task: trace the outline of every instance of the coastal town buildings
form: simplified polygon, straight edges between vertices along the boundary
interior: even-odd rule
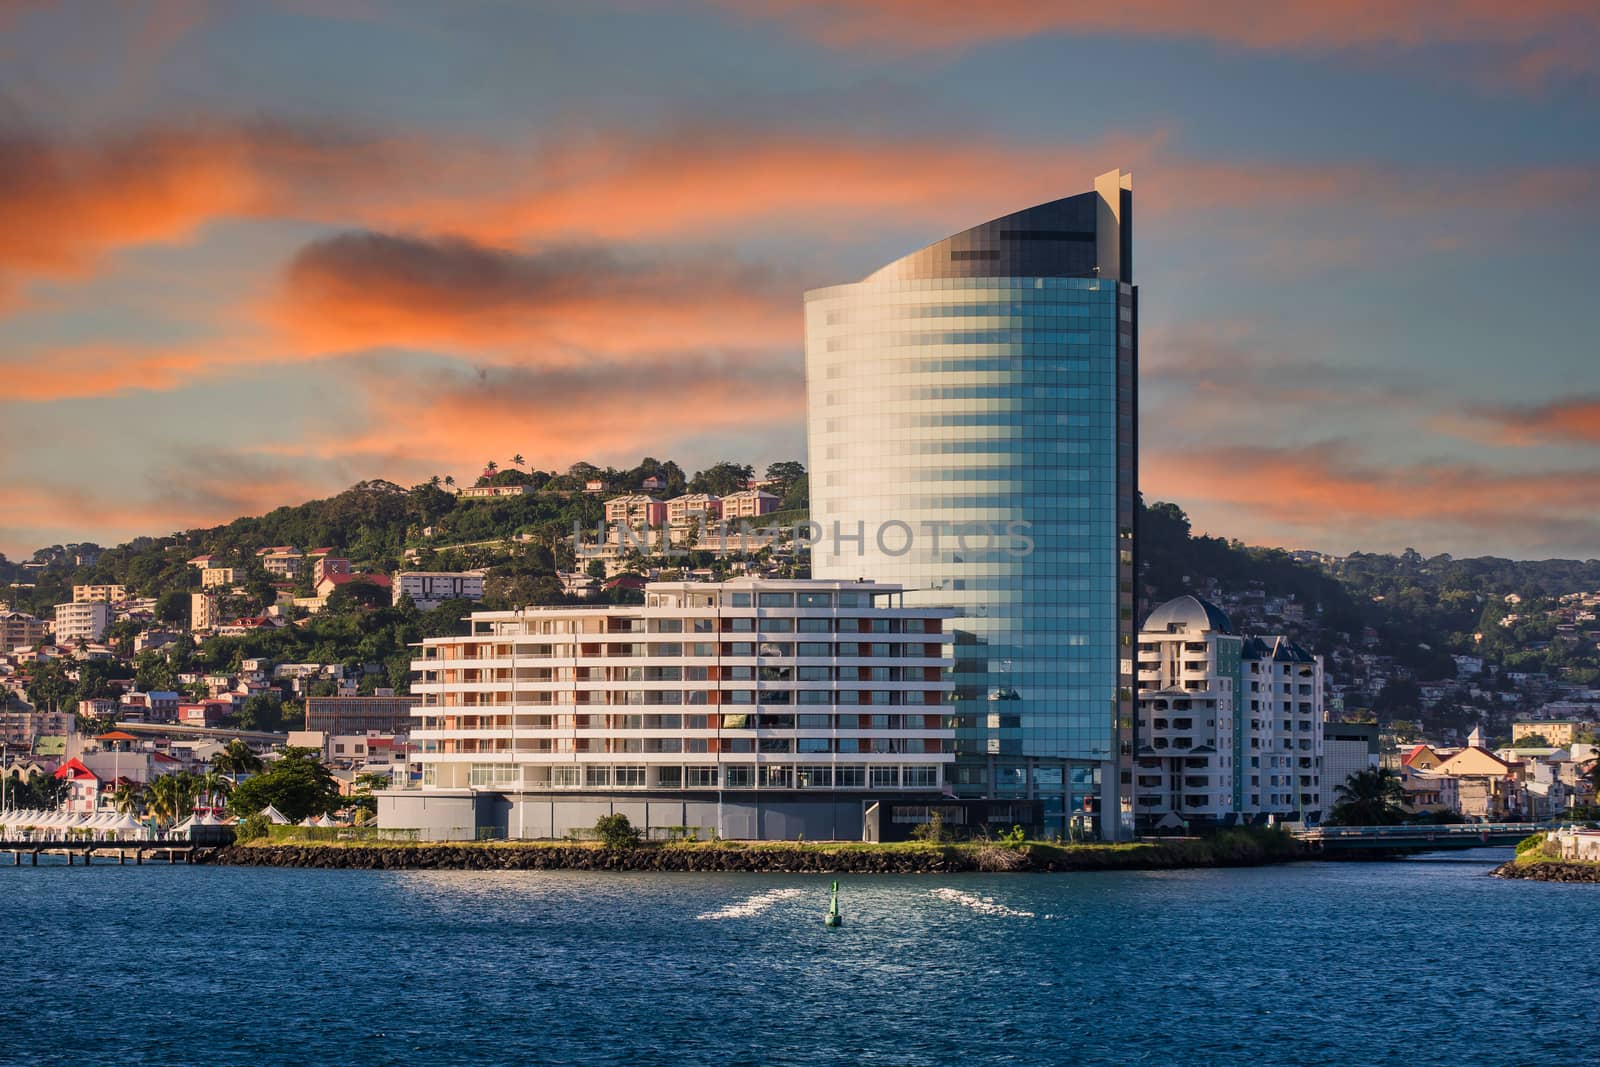
[[[240,579],[240,573],[237,568],[209,566],[201,570],[201,585],[203,589],[227,588],[239,583]]]
[[[256,555],[263,568],[270,574],[291,581],[296,580],[306,573],[307,561],[305,555],[293,546],[273,546],[257,550]]]
[[[636,532],[659,529],[665,522],[668,514],[667,505],[656,497],[645,494],[630,494],[607,500],[605,504],[605,521],[609,527],[627,526]]]
[[[448,600],[478,601],[484,597],[484,571],[449,572],[435,571],[403,571],[393,575],[392,594],[393,603],[398,605],[403,597],[409,596],[417,608],[424,611],[432,610]]]
[[[813,290],[805,298],[810,517],[820,535],[811,550],[812,574],[822,579],[865,578],[904,585],[907,603],[958,611],[954,700],[946,710],[955,724],[958,759],[949,784],[962,797],[1024,798],[1042,803],[1045,830],[1064,833],[1088,823],[1105,838],[1131,833],[1134,809],[1121,788],[1133,752],[1135,591],[1137,289],[1132,282],[1132,178],[1116,171],[1097,178],[1093,190],[991,220],[905,256],[855,283]]]
[[[525,496],[533,492],[531,486],[520,485],[490,485],[467,487],[460,489],[457,494],[458,499],[466,501]]]
[[[126,588],[119,584],[73,585],[73,601],[77,603],[96,602],[115,604],[126,599]]]
[[[44,621],[24,612],[8,610],[0,613],[0,652],[8,652],[15,649],[32,647],[45,641],[48,628]]]
[[[1317,817],[1323,809],[1323,745],[1322,662],[1284,637],[1247,637],[1234,633],[1230,619],[1219,608],[1197,597],[1184,595],[1156,608],[1141,627],[1138,648],[1138,746],[1134,769],[1134,804],[1141,827],[1257,820],[1267,817],[1301,820]]]
[[[221,623],[220,598],[215,593],[194,593],[190,595],[191,613],[190,629],[194,631],[209,631]]]
[[[624,811],[637,826],[697,827],[706,835],[742,838],[857,838],[896,819],[895,805],[922,805],[911,819],[944,796],[954,737],[943,716],[950,691],[948,609],[911,606],[902,587],[874,582],[739,579],[720,583],[658,582],[646,586],[644,605],[600,608],[541,608],[473,614],[468,635],[427,639],[415,661],[413,759],[421,766],[422,788],[379,794],[380,825],[420,829],[427,837],[475,836],[482,831],[532,837],[560,836],[612,811]]]
[[[112,622],[112,607],[106,601],[92,600],[59,604],[55,606],[53,634],[56,642],[66,644],[78,641],[99,641]]]
[[[1327,721],[1323,728],[1323,759],[1321,775],[1322,795],[1320,809],[1325,818],[1339,800],[1338,789],[1354,775],[1365,771],[1378,769],[1381,764],[1380,727],[1376,722],[1354,723]]]
[[[421,697],[413,695],[397,695],[389,692],[384,695],[360,696],[329,696],[307,697],[305,701],[305,729],[329,735],[346,735],[376,733],[388,735],[407,734],[415,723],[413,713],[422,703]]]
[[[1514,745],[1526,738],[1537,735],[1544,738],[1553,747],[1567,747],[1579,740],[1580,735],[1593,735],[1596,731],[1595,721],[1577,719],[1555,720],[1522,720],[1511,722],[1511,738]]]

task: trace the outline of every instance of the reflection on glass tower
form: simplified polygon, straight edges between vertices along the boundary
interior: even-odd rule
[[[957,795],[1038,800],[1049,829],[1093,828],[1110,837],[1126,824],[1119,756],[1131,751],[1138,293],[1132,282],[1130,176],[1115,171],[1096,180],[1094,190],[1003,216],[911,253],[856,283],[814,290],[806,295],[808,431],[813,519],[821,529],[812,564],[816,577],[877,579],[906,585],[907,601],[959,608],[954,718],[959,758],[949,785]]]

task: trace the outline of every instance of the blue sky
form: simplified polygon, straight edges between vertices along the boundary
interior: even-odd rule
[[[1086,189],[1098,172],[1132,170],[1143,337],[1143,487],[1147,498],[1179,501],[1202,529],[1248,541],[1336,551],[1401,549],[1535,557],[1600,555],[1600,364],[1587,322],[1600,217],[1599,13],[1582,2],[1255,3],[1095,5],[927,0],[523,3],[0,3],[0,550],[16,558],[43,544],[160,533],[327,494],[363,478],[471,477],[485,460],[520,453],[539,468],[673,456],[684,465],[802,458],[800,292],[860,276],[888,260],[994,215]]]

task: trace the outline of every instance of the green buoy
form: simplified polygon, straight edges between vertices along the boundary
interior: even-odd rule
[[[832,895],[829,909],[825,917],[825,926],[831,928],[842,926],[842,917],[839,912],[838,897],[838,881],[833,881],[832,886]]]

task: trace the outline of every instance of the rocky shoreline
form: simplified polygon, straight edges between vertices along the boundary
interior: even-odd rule
[[[1495,877],[1507,879],[1534,880],[1551,882],[1600,884],[1600,864],[1541,860],[1522,862],[1513,860],[1495,868],[1491,873]]]
[[[559,844],[362,845],[272,844],[233,846],[195,855],[195,863],[236,866],[262,866],[311,869],[414,870],[544,870],[785,873],[874,873],[1047,872],[1121,870],[1162,870],[1203,867],[1254,866],[1303,858],[1299,854],[1267,849],[1218,851],[1204,841],[1122,847],[1024,845],[1018,849],[999,846],[931,846],[924,848],[852,846],[829,847],[652,846],[618,849]]]

